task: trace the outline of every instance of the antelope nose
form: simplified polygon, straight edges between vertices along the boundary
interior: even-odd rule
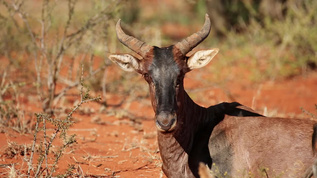
[[[158,130],[165,132],[173,130],[176,125],[176,118],[175,114],[173,114],[166,112],[162,111],[164,112],[160,112],[156,117],[156,125]]]

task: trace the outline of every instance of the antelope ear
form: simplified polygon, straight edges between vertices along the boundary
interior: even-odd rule
[[[220,50],[217,48],[213,48],[215,49],[204,50],[200,50],[196,52],[191,56],[190,56],[188,60],[187,65],[191,70],[203,67],[209,63],[218,52]]]
[[[140,60],[133,56],[129,54],[114,54],[109,56],[109,59],[118,65],[124,70],[129,72],[133,71],[137,71],[141,70]]]

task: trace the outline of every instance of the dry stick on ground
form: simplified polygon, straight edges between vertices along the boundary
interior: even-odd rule
[[[3,73],[2,79],[0,85],[0,103],[4,102],[3,101],[3,98],[2,97],[7,90],[9,86],[9,84],[5,82],[6,80],[6,76],[7,74],[5,70]]]
[[[46,169],[48,166],[48,152],[49,150],[47,142],[47,137],[48,139],[46,132],[47,134],[46,129],[46,120],[44,117],[43,122],[43,135],[44,133],[43,138],[43,142],[45,149],[45,153],[44,155],[45,159],[45,163]],[[46,171],[48,175],[48,170],[47,168]]]
[[[29,159],[27,163],[28,163],[28,169],[27,174],[29,178],[30,176],[31,170],[33,169],[33,165],[32,167],[33,162],[33,158],[35,150],[35,147],[37,139],[37,134],[39,130],[40,116],[39,114],[36,114],[37,122],[36,121],[35,129],[33,137],[33,141],[31,150],[31,154]]]
[[[302,107],[299,109],[303,110],[301,111],[315,120],[317,120],[317,115],[314,114],[306,110]],[[317,104],[315,104],[315,108],[317,112]]]
[[[131,171],[136,171],[144,169],[150,169],[146,167],[150,165],[151,164],[147,163],[145,165],[137,167],[138,168],[131,169],[127,169],[115,171],[113,171],[111,176],[114,176],[119,173]]]

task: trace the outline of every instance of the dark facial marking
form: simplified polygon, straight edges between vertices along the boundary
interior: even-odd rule
[[[149,68],[149,73],[151,77],[155,87],[155,92],[157,104],[157,112],[166,111],[171,112],[175,112],[175,87],[177,83],[177,79],[180,73],[180,68],[176,63],[172,51],[172,47],[165,48],[154,48],[154,57],[151,65]]]
[[[180,65],[174,60],[173,46],[162,48],[154,47],[153,52],[153,60],[148,64],[147,71],[144,75],[145,78],[150,85],[151,91],[154,96],[152,99],[153,105],[155,112],[157,125],[159,129],[167,131],[176,124],[176,114],[177,108],[176,95],[179,83],[181,82],[180,77],[182,73],[182,69]]]

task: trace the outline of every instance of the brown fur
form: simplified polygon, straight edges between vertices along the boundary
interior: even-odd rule
[[[215,127],[210,138],[210,143],[209,147],[211,155],[214,161],[214,168],[219,169],[221,173],[225,173],[240,177],[244,177],[250,174],[254,177],[260,177],[268,175],[270,177],[301,177],[305,175],[306,170],[310,168],[314,161],[314,157],[311,148],[311,143],[313,132],[314,121],[301,119],[275,118],[251,117],[240,117],[226,116],[226,118]]]

